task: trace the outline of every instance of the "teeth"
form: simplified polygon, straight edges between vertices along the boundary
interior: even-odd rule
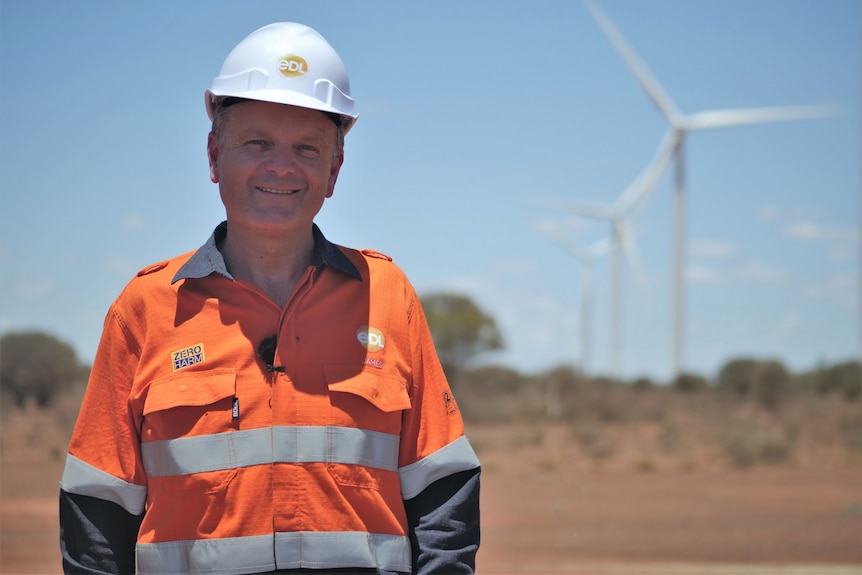
[[[267,193],[282,195],[290,195],[295,193],[299,190],[283,190],[268,188],[258,188],[258,189]]]

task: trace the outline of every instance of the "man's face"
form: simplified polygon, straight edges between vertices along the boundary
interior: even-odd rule
[[[233,106],[227,115],[219,141],[211,134],[208,141],[208,152],[212,182],[219,184],[220,195],[226,209],[230,229],[243,228],[247,232],[270,236],[310,232],[311,224],[326,198],[332,195],[343,158],[342,154],[335,154],[336,140],[336,127],[323,113],[304,108],[266,102],[248,101]]]

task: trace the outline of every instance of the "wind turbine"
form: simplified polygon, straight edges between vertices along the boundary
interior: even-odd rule
[[[612,288],[611,358],[613,375],[620,378],[622,367],[622,346],[621,342],[622,324],[622,304],[623,254],[627,258],[638,283],[642,283],[643,273],[639,255],[634,238],[634,226],[648,203],[671,159],[679,141],[679,134],[671,130],[666,133],[650,163],[622,193],[613,205],[608,205],[574,202],[567,202],[562,206],[569,211],[580,216],[606,220],[610,223],[611,229],[609,248],[612,254],[611,276]]]
[[[592,319],[594,284],[593,266],[596,261],[607,254],[610,250],[610,242],[608,238],[594,242],[585,248],[569,240],[556,227],[545,224],[537,224],[536,228],[554,240],[564,251],[578,259],[582,266],[580,292],[580,369],[585,375],[588,371],[592,350]]]
[[[684,285],[683,270],[684,264],[685,210],[685,137],[689,131],[761,123],[807,119],[832,115],[837,111],[833,106],[804,106],[746,109],[715,110],[683,115],[611,21],[595,2],[587,0],[587,5],[605,34],[626,63],[649,98],[668,122],[676,140],[674,152],[675,159],[674,210],[675,229],[674,236],[674,259],[673,282],[674,287],[673,340],[673,368],[675,377],[681,372],[683,359],[682,336],[684,321]]]

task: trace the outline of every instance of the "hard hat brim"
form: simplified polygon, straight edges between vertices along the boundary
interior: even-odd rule
[[[231,97],[296,106],[315,110],[336,115],[342,118],[341,127],[345,135],[353,127],[359,115],[348,115],[316,99],[300,93],[271,89],[269,90],[256,90],[238,93],[218,94],[211,90],[205,91],[205,103],[208,116],[211,122],[213,118],[213,105],[216,98],[225,97]]]

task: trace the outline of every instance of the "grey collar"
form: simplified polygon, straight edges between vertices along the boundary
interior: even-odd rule
[[[200,279],[216,273],[230,280],[234,279],[228,270],[218,246],[226,237],[228,229],[227,222],[225,221],[218,225],[205,244],[198,249],[185,264],[181,266],[172,280],[172,284],[184,279]],[[314,249],[312,263],[316,267],[328,266],[357,279],[362,280],[361,274],[354,264],[341,250],[338,246],[325,238],[317,225],[313,224]]]

